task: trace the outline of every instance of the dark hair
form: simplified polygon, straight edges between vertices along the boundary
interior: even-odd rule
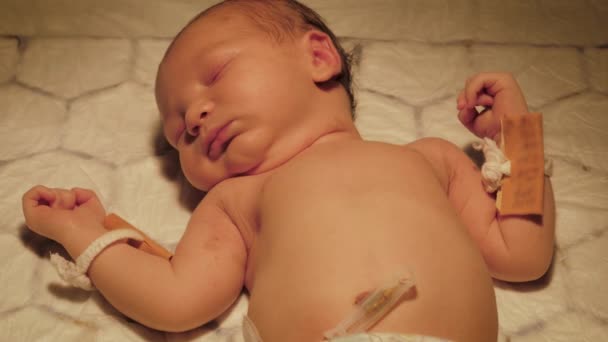
[[[344,50],[336,36],[326,24],[320,15],[313,10],[295,0],[226,0],[211,7],[196,16],[186,27],[214,10],[227,5],[234,5],[246,9],[243,13],[247,16],[265,32],[278,42],[282,42],[286,38],[293,38],[299,33],[313,28],[325,33],[329,36],[332,42],[339,54],[342,66],[341,73],[333,79],[342,85],[347,93],[353,118],[355,113],[356,103],[353,93],[351,67],[352,56]]]
[[[351,109],[351,114],[354,118],[356,103],[352,88],[352,73],[351,69],[352,55],[344,50],[339,41],[339,40],[326,24],[320,15],[313,10],[305,6],[294,0],[287,0],[287,5],[300,15],[300,19],[309,27],[315,28],[327,34],[331,39],[339,54],[342,66],[341,73],[334,78],[343,86],[347,93]]]

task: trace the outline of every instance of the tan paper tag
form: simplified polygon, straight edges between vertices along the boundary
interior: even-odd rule
[[[171,252],[170,252],[160,245],[151,239],[145,234],[134,226],[126,221],[121,217],[115,214],[111,213],[105,217],[104,222],[104,226],[107,230],[111,230],[125,228],[133,229],[142,235],[146,239],[143,241],[129,240],[128,244],[147,253],[159,256],[165,259],[170,260],[173,256]]]
[[[507,159],[511,161],[511,175],[504,178],[502,183],[501,190],[497,197],[497,207],[502,215],[524,215],[531,214],[542,215],[543,211],[544,179],[544,160],[542,118],[541,113],[532,113],[524,115],[519,115],[503,119],[502,126],[502,146]]]

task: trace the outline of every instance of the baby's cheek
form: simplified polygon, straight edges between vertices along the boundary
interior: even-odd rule
[[[196,159],[186,154],[182,153],[180,156],[180,163],[183,174],[191,185],[196,188],[203,191],[207,191],[215,184],[219,181],[218,172],[213,170],[210,163],[205,161],[200,158]]]
[[[227,171],[231,174],[241,174],[251,170],[262,163],[268,155],[268,151],[272,142],[272,136],[262,131],[250,131],[235,137],[228,148],[225,161]]]

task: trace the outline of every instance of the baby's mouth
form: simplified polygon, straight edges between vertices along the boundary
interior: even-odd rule
[[[222,153],[226,150],[233,138],[228,134],[227,129],[230,124],[226,124],[226,125],[222,127],[210,141],[208,147],[207,154],[210,160],[215,160],[220,157]]]

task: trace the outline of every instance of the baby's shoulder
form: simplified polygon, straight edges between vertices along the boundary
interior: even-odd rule
[[[447,168],[447,161],[457,155],[463,155],[464,153],[458,146],[444,139],[435,137],[428,137],[419,139],[405,145],[404,148],[413,150],[421,154],[432,164],[436,167]]]
[[[404,148],[409,149],[418,153],[429,163],[439,178],[441,179],[442,183],[449,184],[455,160],[461,160],[464,156],[467,160],[465,153],[456,145],[444,139],[433,137],[428,137],[417,140],[405,145]]]
[[[446,149],[452,146],[456,146],[454,144],[444,139],[436,137],[427,137],[415,140],[403,146],[407,148],[413,149],[425,155],[432,155],[444,153]]]
[[[251,213],[258,204],[261,191],[267,179],[268,174],[260,174],[258,175],[248,175],[230,178],[221,182],[211,189],[205,196],[203,202],[217,207],[224,211],[227,215],[234,219],[234,217],[243,217],[243,213]]]

